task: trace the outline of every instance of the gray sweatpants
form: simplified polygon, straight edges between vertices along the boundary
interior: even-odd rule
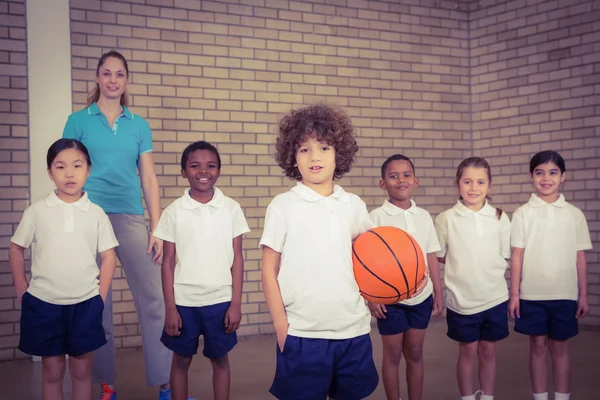
[[[164,327],[165,317],[164,300],[162,291],[160,265],[153,263],[151,255],[146,254],[148,243],[148,229],[143,215],[119,214],[108,214],[110,220],[119,245],[115,250],[124,271],[134,302],[141,328],[143,351],[145,363],[147,386],[154,386],[161,385],[169,382],[172,354],[161,342],[160,338]],[[93,361],[93,381],[97,383],[103,383],[113,384],[116,377],[115,364],[115,348],[113,330],[113,315],[112,286],[105,303],[103,318],[103,325],[108,343],[94,352]]]

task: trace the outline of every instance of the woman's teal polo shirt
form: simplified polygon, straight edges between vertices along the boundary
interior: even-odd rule
[[[138,162],[141,154],[152,151],[152,138],[149,124],[141,117],[132,113],[129,109],[123,106],[123,112],[115,121],[113,127],[109,126],[108,120],[102,113],[95,102],[88,107],[70,115],[63,132],[63,138],[70,138],[79,140],[87,147],[92,163],[91,174],[84,187],[91,201],[100,206],[106,213],[127,214],[143,214],[142,197],[140,180],[137,173]]]

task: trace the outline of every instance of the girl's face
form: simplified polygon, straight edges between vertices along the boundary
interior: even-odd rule
[[[84,154],[80,151],[74,148],[70,148],[61,151],[54,159],[48,171],[50,179],[55,183],[58,197],[65,202],[70,203],[77,201],[82,195],[82,189],[90,173],[90,167]]]
[[[121,96],[125,91],[127,84],[127,72],[125,69],[124,65],[120,59],[112,57],[108,57],[102,65],[100,66],[96,80],[102,97],[109,100],[120,99]]]
[[[561,173],[560,169],[554,162],[550,161],[547,163],[538,165],[534,169],[531,175],[531,179],[535,189],[537,196],[547,202],[551,203],[557,200],[559,195],[560,184],[566,179],[566,173]]]
[[[478,167],[465,167],[459,180],[458,185],[463,204],[468,208],[474,211],[480,210],[484,205],[491,186],[487,169]]]

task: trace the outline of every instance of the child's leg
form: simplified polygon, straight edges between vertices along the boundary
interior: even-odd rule
[[[228,355],[225,356],[213,359],[210,360],[212,365],[213,371],[213,380],[214,400],[229,400],[230,384],[230,368],[229,364]]]
[[[92,395],[92,352],[79,356],[69,356],[69,366],[72,383],[72,398],[75,400],[91,399]]]
[[[411,328],[404,334],[403,352],[407,366],[406,371],[406,375],[409,400],[420,400],[422,397],[424,374],[423,351],[423,346],[425,335],[425,329],[415,329]]]
[[[542,335],[544,336],[530,336],[530,373],[533,391],[535,393],[543,393],[547,392],[547,357],[549,341],[548,336]]]
[[[172,400],[187,400],[188,396],[188,373],[189,367],[192,361],[192,356],[183,356],[173,352],[173,357],[170,375],[170,383]]]
[[[382,335],[383,351],[382,375],[386,396],[388,400],[398,400],[400,397],[399,366],[402,357],[403,343],[403,333],[392,335]]]
[[[66,367],[66,362],[64,354],[63,355],[55,356],[42,357],[42,396],[43,400],[62,400],[63,398],[62,383],[64,378]]]
[[[565,394],[570,393],[570,364],[567,341],[550,340],[550,348],[553,364],[554,387],[556,392]]]
[[[466,343],[462,341],[459,345],[459,353],[457,365],[457,379],[461,396],[471,396],[474,392],[473,374],[475,361],[477,356],[478,342]]]
[[[495,342],[480,340],[478,344],[479,374],[480,387],[484,394],[493,396],[495,384],[496,363],[495,354]]]

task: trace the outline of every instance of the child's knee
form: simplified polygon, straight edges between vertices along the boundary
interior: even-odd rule
[[[537,337],[533,337],[531,340],[531,352],[535,355],[546,355],[548,351],[549,346],[549,342],[547,337],[545,336],[539,336]]]
[[[64,378],[66,367],[66,360],[55,359],[54,360],[48,361],[44,360],[43,365],[43,380],[48,383],[54,384],[61,383]]]
[[[389,346],[384,353],[384,359],[393,364],[399,364],[402,358],[402,356],[403,350],[401,346]]]
[[[423,355],[423,349],[422,345],[411,345],[404,349],[404,355],[406,359],[407,362],[418,362],[422,361]]]
[[[567,341],[560,341],[552,340],[550,343],[550,350],[553,357],[562,357],[567,355],[568,353]]]
[[[226,354],[225,356],[217,358],[214,358],[210,359],[213,368],[220,369],[224,369],[229,368],[229,364],[228,357]]]
[[[479,343],[478,350],[478,354],[479,358],[488,361],[493,361],[495,358],[495,344],[490,342],[480,341]]]
[[[464,358],[470,359],[474,360],[477,356],[478,348],[478,343],[476,342],[472,342],[470,343],[460,343],[459,346],[459,357]]]
[[[174,369],[183,370],[187,370],[191,364],[192,360],[192,356],[183,356],[175,354],[174,353],[173,358],[172,365]]]
[[[91,362],[86,363],[76,363],[78,364],[70,363],[70,374],[73,381],[79,381],[90,380],[92,375],[92,368]]]

